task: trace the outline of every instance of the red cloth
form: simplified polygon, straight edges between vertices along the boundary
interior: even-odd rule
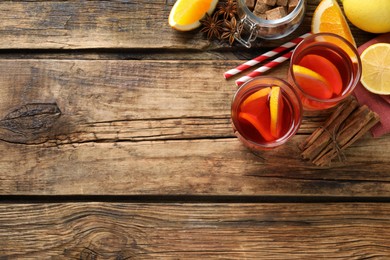
[[[358,101],[361,105],[365,104],[373,111],[377,113],[380,117],[380,122],[374,126],[371,130],[373,137],[379,137],[390,132],[390,95],[380,95],[372,93],[365,89],[360,82],[359,82],[355,90],[354,89],[354,94]],[[357,48],[360,55],[367,47],[373,44],[381,42],[390,43],[390,33],[380,35]]]

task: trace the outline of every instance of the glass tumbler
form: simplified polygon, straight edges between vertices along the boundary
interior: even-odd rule
[[[288,81],[298,91],[304,110],[319,110],[331,108],[351,94],[359,81],[361,76],[361,64],[360,57],[356,49],[351,43],[340,36],[330,33],[318,33],[305,38],[295,49],[291,58],[288,74]]]
[[[294,31],[301,23],[304,17],[305,9],[305,0],[298,0],[297,6],[289,13],[285,16],[281,18],[273,20],[269,20],[263,19],[255,15],[247,6],[245,0],[237,0],[238,6],[237,12],[238,16],[237,29],[235,35],[235,39],[242,44],[247,47],[251,47],[252,42],[256,40],[256,38],[269,39],[269,40],[282,38],[288,35]]]
[[[231,109],[231,114],[232,126],[235,134],[242,143],[248,148],[254,151],[266,150],[280,146],[289,140],[297,131],[301,123],[301,114],[302,108],[301,103],[297,94],[293,87],[283,80],[275,77],[267,76],[259,76],[243,84],[236,92],[233,98]]]

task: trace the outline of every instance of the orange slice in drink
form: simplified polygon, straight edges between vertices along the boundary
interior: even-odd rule
[[[283,102],[282,95],[280,87],[274,86],[273,86],[271,90],[270,97],[270,126],[271,134],[276,138],[280,137],[281,132],[282,128],[282,116],[284,103]]]
[[[275,140],[275,139],[271,134],[269,130],[269,114],[268,117],[265,113],[263,116],[256,115],[252,115],[254,114],[244,112],[240,112],[238,116],[239,120],[245,120],[255,127],[255,128],[263,138],[267,142]]]
[[[200,20],[204,17],[206,13],[211,14],[214,10],[219,0],[177,0],[171,10],[169,17],[169,23],[171,27],[180,31],[187,31],[195,29],[201,25]]]
[[[270,86],[265,88],[263,88],[255,92],[245,99],[241,105],[241,109],[245,109],[244,107],[251,102],[255,100],[257,100],[265,97],[268,96],[271,90]]]
[[[326,79],[316,72],[305,67],[297,65],[293,65],[293,71],[296,82],[297,82],[302,90],[307,94],[313,97],[320,99],[327,99],[331,98],[333,94],[333,90],[331,86]]]
[[[270,132],[270,111],[268,105],[268,98],[271,91],[271,87],[266,87],[255,92],[246,98],[240,107],[241,112],[239,114],[239,118],[248,122],[258,131],[265,141],[271,141],[275,139]]]
[[[319,4],[315,10],[313,15],[311,28],[313,33],[319,33],[324,32],[333,33],[342,36],[350,42],[356,47],[356,44],[348,24],[346,19],[342,12],[342,11],[336,0],[322,0]]]
[[[309,54],[309,55],[304,56],[300,62],[299,61],[299,65],[307,68],[319,74],[324,77],[326,77],[326,80],[329,82],[333,89],[333,94],[338,95],[341,93],[343,84],[341,76],[337,68],[332,62],[325,58],[321,56],[313,54]]]

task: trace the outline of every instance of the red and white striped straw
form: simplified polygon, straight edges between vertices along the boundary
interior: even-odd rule
[[[240,86],[247,81],[257,76],[263,75],[262,74],[265,72],[278,65],[287,60],[292,56],[293,50],[290,51],[275,59],[258,68],[247,75],[240,78],[235,82],[237,86]]]
[[[224,73],[224,78],[227,79],[234,75],[235,75],[249,68],[254,66],[259,63],[267,59],[283,52],[295,46],[305,38],[312,34],[311,33],[307,33],[303,35],[286,43],[253,59],[248,61],[241,65]]]

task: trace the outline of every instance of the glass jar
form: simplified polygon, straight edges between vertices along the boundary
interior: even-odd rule
[[[262,19],[254,14],[247,6],[244,0],[237,0],[238,6],[237,12],[238,14],[238,18],[237,27],[235,35],[235,39],[242,44],[248,48],[250,48],[252,42],[259,38],[270,40],[275,39],[283,38],[291,33],[300,25],[303,20],[305,12],[305,0],[299,0],[297,6],[289,13],[285,16],[279,19],[271,20]]]

